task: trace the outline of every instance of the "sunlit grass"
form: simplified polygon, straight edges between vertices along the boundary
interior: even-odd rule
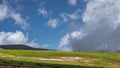
[[[75,52],[59,51],[47,51],[31,50],[0,50],[0,60],[7,60],[5,61],[9,60],[16,61],[29,62],[38,63],[42,63],[44,66],[44,62],[46,64],[62,64],[71,65],[86,66],[91,66],[104,67],[108,68],[109,67],[115,68],[119,67],[120,63],[120,54],[118,53],[113,53],[97,52]],[[72,63],[72,62],[61,61],[57,61],[43,60],[36,59],[39,58],[39,57],[49,58],[54,57],[81,57],[84,59],[80,60],[75,61],[77,62]]]

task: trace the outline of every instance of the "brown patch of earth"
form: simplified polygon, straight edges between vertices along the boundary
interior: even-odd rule
[[[52,57],[48,58],[38,58],[36,59],[42,60],[46,60],[55,61],[59,61],[70,62],[71,63],[78,62],[78,60],[82,60],[84,58],[78,57]]]

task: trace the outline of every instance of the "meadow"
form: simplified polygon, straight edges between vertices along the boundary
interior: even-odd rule
[[[38,50],[0,50],[0,68],[10,68],[14,67],[19,68],[19,67],[24,68],[119,68],[120,66],[120,55],[119,53],[115,53],[99,52],[74,52],[68,51],[70,52],[66,51],[54,51]]]

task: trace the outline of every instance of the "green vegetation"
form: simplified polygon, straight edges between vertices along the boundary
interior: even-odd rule
[[[118,53],[112,53],[96,52],[74,52],[58,51],[48,51],[32,50],[0,50],[0,67],[1,65],[14,66],[18,66],[18,67],[20,66],[31,68],[33,67],[34,68],[52,67],[53,68],[94,68],[98,67],[103,68],[119,68],[120,66],[120,54]],[[50,60],[53,59],[55,60]]]

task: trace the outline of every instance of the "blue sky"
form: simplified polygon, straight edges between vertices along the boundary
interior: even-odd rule
[[[33,47],[37,47],[53,49],[65,50],[82,51],[106,51],[115,52],[119,50],[120,50],[120,41],[119,43],[120,37],[120,6],[120,1],[118,0],[29,0],[31,1],[25,0],[0,0],[0,45],[5,44],[25,44]]]
[[[74,30],[78,29],[82,24],[81,15],[82,17],[82,12],[84,11],[85,7],[85,1],[83,0],[29,0],[31,1],[25,0],[0,0],[0,32],[4,32],[6,34],[10,32],[14,33],[18,33],[16,31],[22,32],[22,33],[27,40],[26,42],[22,41],[25,43],[27,43],[27,44],[32,42],[36,44],[37,47],[40,47],[54,49],[59,49],[59,44],[60,40],[66,33],[71,32]],[[14,44],[14,42],[12,42],[8,41],[4,43],[2,41],[1,44]],[[17,43],[21,43],[23,42],[19,42]],[[27,25],[27,26],[25,25],[26,23]],[[7,10],[4,9],[6,8]],[[17,15],[18,13],[18,17]],[[13,16],[14,14],[14,18]],[[33,46],[32,44],[31,46]],[[5,12],[7,13],[4,13]]]

